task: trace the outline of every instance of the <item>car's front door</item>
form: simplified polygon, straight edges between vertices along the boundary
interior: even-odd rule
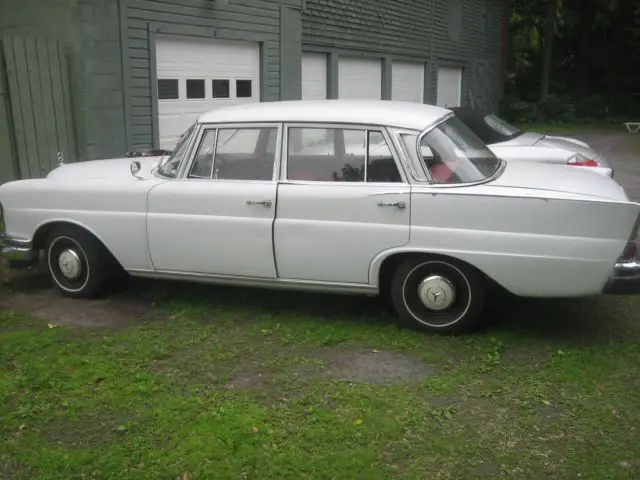
[[[224,275],[263,278],[276,278],[272,238],[277,186],[274,175],[280,127],[254,126],[205,129],[195,150],[195,157],[184,178],[165,182],[149,192],[147,222],[149,249],[154,268],[158,271]]]
[[[369,269],[372,259],[382,251],[408,243],[410,230],[410,187],[389,145],[386,133],[380,128],[337,127],[286,125],[283,179],[278,186],[278,206],[274,230],[276,260],[279,278],[313,281],[364,284],[369,283]]]

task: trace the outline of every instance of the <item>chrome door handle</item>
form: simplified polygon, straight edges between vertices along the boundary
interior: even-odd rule
[[[400,202],[379,202],[378,201],[377,206],[382,207],[395,207],[400,209],[404,209],[406,207],[406,203],[402,201],[398,201]]]
[[[273,203],[269,200],[259,201],[254,201],[248,200],[246,201],[247,205],[259,205],[263,206],[267,208],[271,206],[272,204]]]

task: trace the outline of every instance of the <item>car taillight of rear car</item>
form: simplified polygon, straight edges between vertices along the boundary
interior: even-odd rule
[[[567,165],[573,166],[590,167],[598,167],[599,163],[595,160],[589,159],[579,154],[575,154],[567,160]]]

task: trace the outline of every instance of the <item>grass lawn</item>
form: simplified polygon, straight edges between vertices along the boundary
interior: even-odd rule
[[[496,294],[487,312],[488,326],[477,334],[455,337],[427,335],[397,328],[375,300],[161,283],[144,287],[142,301],[151,312],[120,328],[102,329],[52,325],[15,309],[0,310],[0,478],[31,479],[352,479],[531,478],[631,479],[640,477],[640,298],[613,297],[564,301],[531,301]]]

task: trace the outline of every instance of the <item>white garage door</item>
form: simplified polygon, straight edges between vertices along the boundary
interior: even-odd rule
[[[460,106],[462,94],[462,68],[456,67],[446,67],[440,66],[438,69],[437,92],[437,105],[439,106],[451,108]]]
[[[344,57],[340,57],[338,68],[338,94],[339,98],[348,99],[381,99],[382,95],[382,63],[381,59],[368,59]]]
[[[424,93],[424,77],[425,65],[422,63],[406,62],[398,62],[394,61],[392,64],[392,100],[423,103]]]
[[[302,57],[302,99],[327,99],[327,62],[328,58],[326,54],[310,53],[304,53]]]
[[[259,47],[257,43],[241,42],[234,42],[173,36],[158,36],[156,44],[156,60],[157,68],[160,148],[172,148],[180,134],[203,113],[220,106],[259,101]]]

